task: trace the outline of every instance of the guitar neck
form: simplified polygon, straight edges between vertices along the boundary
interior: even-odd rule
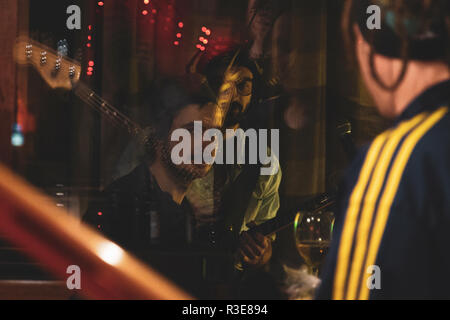
[[[280,215],[280,216],[267,221],[255,227],[250,230],[252,232],[257,232],[265,236],[269,236],[287,228],[291,225],[292,225],[294,220],[295,216],[296,213],[292,212],[287,213],[289,214],[284,215]]]
[[[294,219],[298,212],[303,210],[307,211],[318,212],[327,208],[329,208],[335,204],[335,196],[332,194],[324,194],[305,202],[300,206],[300,210],[292,210],[284,212],[276,217],[265,222],[255,227],[250,230],[252,232],[259,232],[265,236],[269,236],[278,232],[294,224]]]
[[[19,64],[26,65],[32,65],[39,73],[51,88],[55,88],[72,89],[77,96],[87,104],[99,112],[115,124],[127,130],[133,136],[139,136],[143,130],[139,125],[132,121],[125,115],[107,102],[83,83],[79,81],[81,72],[81,66],[77,61],[70,59],[59,52],[58,53],[46,46],[29,38],[23,37],[19,37],[14,47],[14,55],[15,59]]]
[[[129,134],[135,137],[139,135],[142,132],[142,128],[136,123],[130,119],[116,108],[107,102],[88,87],[80,81],[74,86],[73,90],[76,95],[88,105],[94,109],[99,112],[111,121],[116,125],[128,131]]]

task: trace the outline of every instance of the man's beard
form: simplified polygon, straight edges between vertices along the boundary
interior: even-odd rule
[[[168,143],[161,143],[161,148],[160,148],[162,156],[162,162],[165,167],[168,168],[171,174],[176,180],[177,184],[184,187],[188,187],[191,182],[196,179],[201,178],[206,175],[205,174],[204,170],[196,169],[196,165],[188,166],[190,165],[175,165],[171,158],[171,150]]]

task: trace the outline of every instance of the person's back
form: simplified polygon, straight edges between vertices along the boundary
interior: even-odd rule
[[[447,271],[450,267],[450,259],[446,253],[450,239],[447,231],[450,227],[450,73],[448,67],[448,32],[436,27],[439,23],[425,24],[398,41],[409,43],[407,54],[396,52],[392,43],[391,34],[374,33],[373,38],[365,28],[365,13],[370,0],[351,4],[346,9],[353,9],[349,25],[355,34],[356,53],[365,82],[383,116],[395,119],[395,124],[388,130],[380,135],[367,147],[362,150],[352,165],[342,186],[333,243],[331,247],[317,297],[321,299],[387,299],[450,298],[450,276]],[[440,1],[416,1],[403,6],[419,6],[418,12],[411,12],[406,21],[425,22],[420,19],[432,12],[439,12],[442,22],[450,15],[448,3]],[[395,24],[391,25],[392,16],[398,19],[406,8],[389,6],[383,7],[386,26],[393,26],[389,32],[395,32]],[[416,42],[424,34],[428,35],[428,43]]]
[[[346,287],[341,289],[347,296],[332,296],[336,298],[367,298],[369,292],[366,282],[374,271],[370,266],[378,266],[380,271],[381,289],[371,290],[371,298],[413,298],[450,297],[443,283],[450,284],[450,276],[444,271],[450,269],[450,258],[445,253],[450,242],[449,234],[445,231],[450,227],[450,117],[448,110],[450,103],[450,82],[445,82],[427,92],[426,97],[441,96],[441,103],[427,105],[418,101],[409,107],[393,127],[376,138],[371,145],[363,150],[351,168],[348,177],[342,186],[344,197],[340,203],[335,239],[340,239],[339,246],[335,242],[329,253],[332,258],[324,277],[320,297],[327,299],[338,285]]]

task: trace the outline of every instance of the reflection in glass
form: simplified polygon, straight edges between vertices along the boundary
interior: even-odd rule
[[[320,268],[321,267],[328,252],[328,249],[331,241],[334,221],[334,216],[332,212],[328,211],[319,211],[315,212],[298,212],[295,219],[294,227],[296,246],[298,251],[310,269],[310,273],[317,276]]]

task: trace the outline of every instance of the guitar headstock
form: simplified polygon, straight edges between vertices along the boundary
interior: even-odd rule
[[[51,88],[56,89],[54,88],[72,89],[73,85],[79,81],[81,73],[81,67],[80,63],[72,59],[63,56],[46,46],[27,37],[21,37],[17,39],[14,50],[14,56],[17,63],[23,65],[29,64],[35,68]]]

